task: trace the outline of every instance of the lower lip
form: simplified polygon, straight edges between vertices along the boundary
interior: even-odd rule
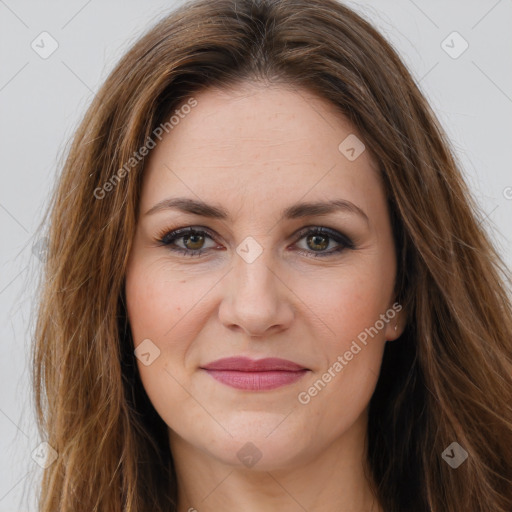
[[[295,382],[301,379],[309,370],[304,369],[299,371],[269,371],[251,372],[224,370],[206,370],[206,372],[218,381],[224,384],[237,389],[258,391],[275,389]]]

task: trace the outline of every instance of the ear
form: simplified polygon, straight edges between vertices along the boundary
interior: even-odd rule
[[[385,330],[385,337],[386,341],[393,341],[400,337],[405,329],[407,317],[406,313],[402,305],[397,302],[392,303],[394,304],[390,304],[388,310],[386,311],[386,315],[389,320],[387,323]]]

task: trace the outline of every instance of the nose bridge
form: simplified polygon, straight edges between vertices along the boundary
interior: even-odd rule
[[[220,312],[222,322],[227,326],[237,325],[250,335],[261,335],[268,329],[277,325],[282,327],[290,321],[292,317],[291,308],[286,303],[286,298],[283,294],[286,289],[281,283],[276,270],[275,257],[275,251],[270,247],[271,237],[248,237],[242,241],[236,249],[236,253],[233,257],[234,268],[229,277],[229,290],[223,301]]]
[[[258,237],[258,240],[252,236],[248,236],[240,243],[236,249],[236,256],[234,257],[236,289],[239,294],[246,295],[246,299],[250,300],[252,295],[260,296],[262,294],[266,296],[258,298],[268,300],[275,295],[276,280],[274,256],[274,252],[270,246],[271,237]]]

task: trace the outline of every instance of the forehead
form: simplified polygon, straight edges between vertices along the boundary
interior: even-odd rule
[[[277,85],[244,84],[235,89],[225,90],[210,88],[194,96],[198,104],[179,116],[179,120],[151,152],[144,178],[143,207],[170,194],[195,196],[209,202],[227,202],[243,197],[243,203],[274,201],[279,203],[330,198],[348,197],[359,202],[362,208],[373,197],[382,196],[377,167],[367,151],[363,151],[355,160],[350,160],[340,149],[341,142],[362,140],[350,122],[327,101],[306,90]],[[233,208],[244,208],[242,203],[236,203]]]

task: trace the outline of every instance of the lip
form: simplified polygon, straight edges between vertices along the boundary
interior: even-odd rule
[[[206,371],[211,377],[224,384],[237,389],[258,391],[275,389],[296,382],[311,370],[291,361],[277,358],[267,358],[256,360],[244,357],[232,357],[218,360],[201,367],[201,369]]]

